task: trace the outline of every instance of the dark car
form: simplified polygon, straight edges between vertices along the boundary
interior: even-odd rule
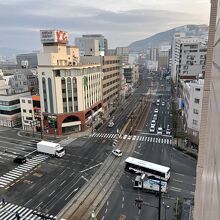
[[[27,162],[27,161],[26,157],[22,156],[18,156],[14,159],[14,163],[23,164]]]

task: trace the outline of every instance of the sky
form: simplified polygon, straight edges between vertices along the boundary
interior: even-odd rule
[[[102,34],[108,39],[109,47],[114,48],[118,46],[127,46],[132,42],[146,38],[161,31],[165,31],[172,28],[187,24],[209,24],[210,0],[119,0],[0,0],[0,47],[7,47],[16,49],[20,49],[32,51],[41,49],[39,29],[59,29],[67,31],[70,36],[70,44],[74,44],[74,39],[84,34]]]

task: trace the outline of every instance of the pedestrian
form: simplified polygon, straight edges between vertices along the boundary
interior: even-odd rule
[[[3,197],[2,200],[3,205],[5,205],[5,199]]]
[[[17,210],[16,215],[16,219],[19,220],[22,218],[20,216]]]

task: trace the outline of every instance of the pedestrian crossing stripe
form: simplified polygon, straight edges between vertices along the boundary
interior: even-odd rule
[[[23,174],[32,169],[38,165],[47,158],[49,157],[45,155],[36,155],[31,159],[26,162],[26,163],[15,168],[2,176],[0,176],[0,188],[4,188],[5,187],[9,184],[15,181],[23,175]]]
[[[114,138],[122,139],[127,140],[138,141],[147,142],[151,142],[163,144],[172,144],[172,139],[168,136],[153,137],[137,135],[123,135],[119,136],[116,134],[99,133],[94,133],[90,135],[90,137],[107,138],[113,139]]]
[[[12,220],[16,219],[16,215],[18,215],[19,216],[21,220],[28,220],[26,219],[33,220],[41,220],[42,218],[42,217],[35,215],[38,214],[42,214],[42,213],[35,211],[31,209],[14,204],[7,202],[6,201],[3,205],[3,202],[0,202],[0,220]],[[48,214],[45,216],[56,219],[56,217],[52,215]]]

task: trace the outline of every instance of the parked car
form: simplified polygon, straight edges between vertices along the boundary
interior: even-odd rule
[[[162,135],[163,131],[162,127],[158,127],[157,132],[158,135]]]
[[[112,154],[118,157],[121,157],[122,156],[122,152],[118,149],[114,149],[113,151],[112,149]]]

